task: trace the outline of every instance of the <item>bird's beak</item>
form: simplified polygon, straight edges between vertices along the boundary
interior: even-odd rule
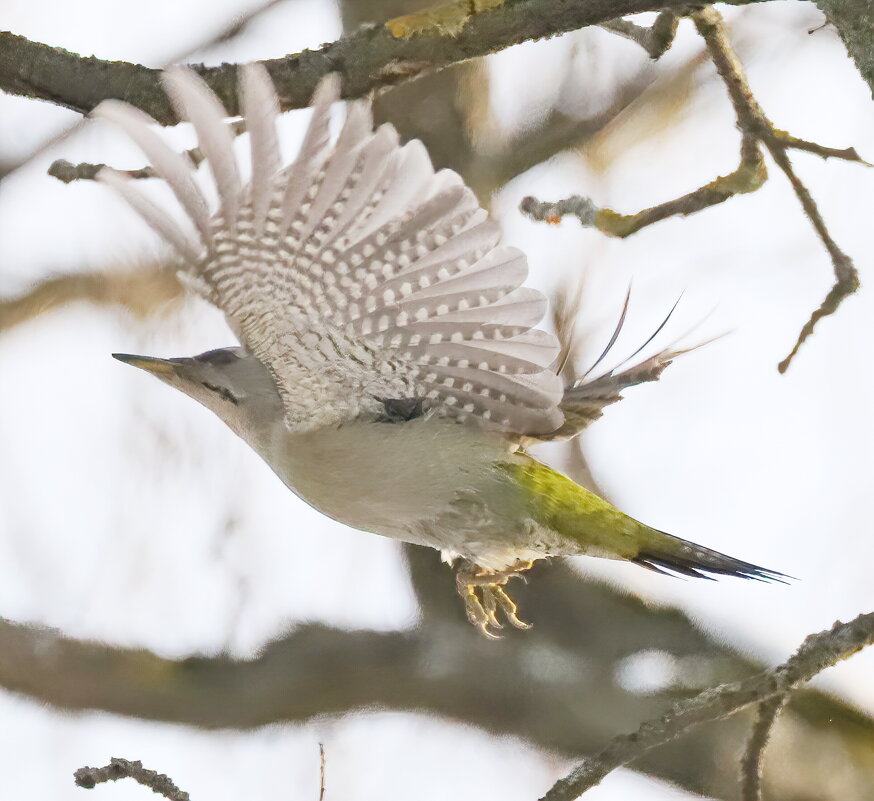
[[[127,354],[115,353],[111,355],[116,359],[124,363],[147,371],[159,377],[164,378],[169,377],[175,374],[177,366],[173,360],[167,360],[151,357]]]

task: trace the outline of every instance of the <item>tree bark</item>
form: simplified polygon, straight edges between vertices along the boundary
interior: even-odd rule
[[[859,72],[867,83],[874,99],[874,5],[868,0],[816,0],[816,4],[825,15],[827,19],[837,30],[848,52]]]

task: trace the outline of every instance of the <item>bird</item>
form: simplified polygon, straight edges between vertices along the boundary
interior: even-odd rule
[[[528,264],[521,250],[500,244],[501,231],[456,172],[435,169],[421,140],[402,142],[390,123],[375,127],[369,99],[349,100],[339,134],[331,135],[332,107],[341,99],[338,75],[322,77],[313,94],[310,120],[296,159],[284,165],[276,125],[280,112],[275,86],[263,64],[239,66],[238,102],[249,140],[251,178],[243,180],[226,109],[201,77],[188,66],[169,67],[160,78],[178,119],[191,123],[216,190],[211,201],[197,179],[201,164],[168,146],[147,113],[120,100],[105,100],[91,114],[118,126],[149,158],[152,174],[168,184],[179,207],[175,214],[140,191],[141,180],[106,166],[96,179],[116,191],[173,251],[182,282],[223,312],[240,344],[178,359],[114,353],[116,359],[148,372],[211,410],[258,454],[295,495],[325,515],[353,528],[437,549],[448,564],[457,564],[456,585],[469,621],[486,637],[496,637],[503,623],[528,628],[506,587],[540,559],[580,555],[625,560],[657,572],[693,577],[733,576],[763,581],[783,581],[784,575],[646,526],[528,453],[531,444],[574,438],[628,387],[654,379],[682,351],[664,350],[627,368],[565,383],[559,375],[558,339],[538,326],[546,312],[546,297],[525,285]]]

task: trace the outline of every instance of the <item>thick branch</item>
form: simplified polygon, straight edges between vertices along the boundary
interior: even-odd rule
[[[165,63],[172,64],[182,61],[187,61],[192,53],[200,52],[221,43],[227,43],[246,31],[249,25],[260,16],[279,5],[283,0],[264,0],[263,4],[249,9],[235,18],[232,23],[207,39],[171,56]],[[79,130],[84,121],[80,118],[78,121],[43,141],[21,159],[12,164],[0,164],[0,180],[17,170]],[[77,165],[87,173],[88,165]],[[66,178],[58,176],[63,182]],[[93,177],[86,174],[81,177]],[[0,32],[0,40],[4,36]],[[68,162],[63,162],[71,167]]]
[[[874,613],[862,614],[850,623],[836,623],[832,629],[808,637],[794,656],[781,666],[745,680],[706,690],[694,698],[678,702],[661,717],[646,722],[633,734],[619,736],[600,752],[582,763],[547,792],[541,801],[570,801],[598,784],[612,771],[635,760],[648,751],[678,737],[692,727],[728,717],[744,707],[781,695],[869,645],[874,644]]]
[[[455,36],[433,28],[413,37],[395,37],[385,25],[370,25],[321,48],[263,62],[277,85],[283,110],[306,107],[320,78],[333,71],[343,75],[343,96],[357,97],[475,57],[489,54],[519,43],[606,22],[622,16],[661,9],[664,0],[588,0],[584,3],[567,0],[506,0],[501,5],[473,15]],[[8,32],[0,32],[0,91],[47,100],[85,114],[106,98],[121,98],[143,109],[164,125],[177,120],[159,84],[159,71],[130,63],[106,61],[33,42]],[[233,115],[238,113],[236,65],[224,64],[217,67],[196,67]]]

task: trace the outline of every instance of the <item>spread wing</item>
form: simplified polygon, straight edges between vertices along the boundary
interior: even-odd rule
[[[120,125],[150,159],[156,173],[167,182],[193,225],[185,227],[145,197],[126,176],[105,167],[98,178],[117,189],[133,207],[181,256],[194,288],[224,311],[245,346],[271,370],[286,409],[286,421],[291,430],[306,430],[383,412],[386,401],[405,401],[456,419],[474,418],[514,434],[545,434],[562,425],[562,384],[550,367],[559,349],[554,337],[534,327],[545,313],[545,297],[522,285],[528,272],[524,253],[498,244],[499,231],[458,175],[446,169],[435,173],[422,143],[416,140],[401,146],[390,124],[373,129],[369,102],[348,103],[346,119],[334,143],[329,135],[329,110],[339,93],[336,78],[323,79],[313,98],[313,115],[297,160],[283,169],[275,127],[278,105],[273,85],[260,64],[241,68],[242,105],[251,146],[252,178],[246,185],[241,178],[224,107],[198,76],[181,66],[165,72],[164,85],[180,119],[191,120],[217,189],[218,209],[213,213],[195,180],[191,159],[172,150],[153,129],[151,117],[119,101],[106,101],[93,113]]]

